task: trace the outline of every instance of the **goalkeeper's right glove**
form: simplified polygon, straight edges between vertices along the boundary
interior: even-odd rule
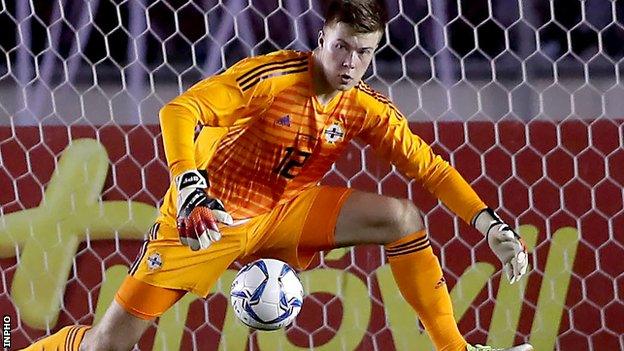
[[[202,170],[189,170],[177,176],[175,180],[178,192],[177,201],[177,227],[179,232],[180,242],[193,250],[207,249],[212,243],[221,239],[221,234],[217,225],[218,222],[230,225],[233,223],[233,219],[225,210],[220,200],[209,197],[206,192],[209,186],[208,178],[206,172]]]

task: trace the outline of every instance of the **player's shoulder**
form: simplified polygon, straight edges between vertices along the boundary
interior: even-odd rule
[[[292,50],[280,50],[268,54],[250,57],[240,61],[229,69],[228,72],[234,75],[239,86],[244,90],[252,87],[262,81],[278,77],[291,76],[307,72],[309,68],[310,56],[310,52],[304,52]]]
[[[398,109],[391,100],[390,98],[372,88],[371,86],[361,81],[353,88],[355,91],[355,99],[358,105],[360,106],[370,113],[377,115],[383,114],[386,110],[392,110],[402,117],[402,116]]]
[[[307,62],[310,57],[310,52],[299,51],[295,50],[278,50],[266,54],[254,56],[250,56],[240,61],[237,65],[239,66],[243,66],[246,68],[253,68],[265,64],[285,64],[294,63],[300,61],[305,61]]]

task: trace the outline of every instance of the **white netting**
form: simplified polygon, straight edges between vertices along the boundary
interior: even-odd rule
[[[326,183],[351,186],[387,195],[411,197],[425,211],[428,228],[448,277],[461,330],[470,340],[504,345],[529,339],[538,349],[609,350],[624,348],[623,266],[624,128],[622,124],[624,93],[620,80],[624,50],[624,3],[606,0],[418,1],[387,1],[392,20],[366,81],[392,99],[413,122],[412,129],[428,141],[470,181],[487,202],[520,228],[533,252],[534,272],[520,287],[499,284],[498,263],[478,235],[388,165],[375,159],[369,149],[355,142],[327,176]],[[140,246],[168,182],[157,119],[159,107],[193,83],[247,56],[284,48],[306,50],[314,47],[322,21],[321,1],[56,0],[52,1],[0,1],[0,252],[3,283],[0,305],[10,319],[13,345],[19,347],[68,323],[90,323],[100,316]],[[325,255],[317,270],[303,274],[311,294],[295,327],[284,334],[251,334],[234,324],[222,294],[201,302],[187,298],[150,330],[140,348],[238,350],[243,348],[293,350],[313,345],[318,350],[402,350],[431,347],[418,333],[415,316],[397,296],[381,249],[365,248]],[[233,273],[229,270],[219,288],[226,290]]]

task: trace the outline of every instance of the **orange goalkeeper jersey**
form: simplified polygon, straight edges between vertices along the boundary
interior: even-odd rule
[[[161,111],[161,124],[168,163],[173,177],[188,169],[207,169],[210,182],[209,195],[223,201],[225,207],[235,219],[248,218],[264,213],[276,206],[288,201],[304,190],[317,184],[353,138],[360,138],[377,150],[380,155],[394,164],[406,175],[419,181],[450,208],[468,222],[485,205],[463,179],[446,161],[435,155],[426,143],[410,131],[407,121],[389,100],[363,83],[347,91],[341,92],[324,106],[317,100],[313,91],[311,52],[278,51],[267,55],[244,59],[222,73],[203,80],[167,104]],[[176,208],[176,188],[172,184],[164,199],[159,220],[175,226]],[[197,124],[202,127],[194,141],[194,134]]]

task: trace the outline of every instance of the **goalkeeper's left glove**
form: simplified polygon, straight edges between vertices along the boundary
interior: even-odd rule
[[[526,246],[522,238],[508,225],[490,208],[486,208],[478,213],[472,221],[473,226],[483,234],[487,238],[489,246],[502,263],[506,275],[511,284],[517,281],[527,272],[528,264],[528,255],[526,250]]]

